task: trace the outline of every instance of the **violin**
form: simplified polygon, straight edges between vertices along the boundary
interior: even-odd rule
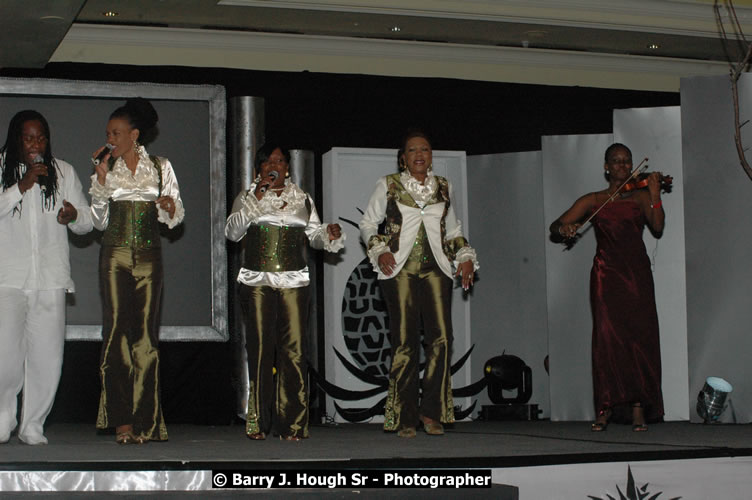
[[[584,226],[593,219],[598,212],[606,205],[611,202],[619,195],[623,192],[646,188],[648,185],[648,178],[652,173],[646,172],[648,157],[640,162],[627,180],[621,185],[580,225]],[[673,177],[665,175],[660,174],[661,189],[666,192],[670,192],[672,185]],[[571,239],[575,240],[580,236],[579,229]]]
[[[642,172],[624,184],[619,190],[626,192],[647,188],[648,184],[648,179],[652,172]],[[661,191],[665,193],[671,192],[673,178],[669,175],[664,175],[660,174],[660,183]]]

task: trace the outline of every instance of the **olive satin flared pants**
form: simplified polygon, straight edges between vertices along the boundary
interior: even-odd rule
[[[442,273],[436,264],[427,269],[409,271],[407,264],[395,277],[379,281],[386,302],[389,315],[391,350],[392,355],[388,391],[385,409],[384,429],[390,431],[416,426],[420,415],[446,423],[454,422],[454,415],[451,382],[451,347],[452,343],[451,302],[452,280]],[[422,381],[419,382],[421,338],[421,323],[424,334],[425,366]]]
[[[246,330],[246,345],[249,373],[249,392],[246,431],[249,435],[261,432],[268,434],[273,431],[284,437],[308,438],[308,385],[307,381],[306,336],[310,287],[286,288],[241,285],[240,292]],[[274,372],[276,367],[276,383]]]
[[[102,386],[97,427],[104,428],[132,424],[135,434],[153,440],[167,440],[167,433],[162,413],[160,397],[158,334],[159,311],[163,281],[163,273],[160,248],[133,249],[126,247],[103,246],[100,253],[100,275],[103,303],[103,344],[100,369]]]

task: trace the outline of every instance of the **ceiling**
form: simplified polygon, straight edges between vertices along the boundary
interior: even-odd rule
[[[670,58],[694,61],[724,61],[728,58],[719,40],[711,0],[330,0],[326,2],[264,0],[2,0],[0,20],[0,67],[43,68],[71,28],[97,26],[158,28],[170,30],[204,30],[208,32],[273,33],[312,37],[330,37],[361,42],[391,40],[407,43],[413,42],[484,47],[521,47],[566,53],[615,54],[655,58]],[[743,26],[752,34],[752,1],[737,0],[735,4]]]

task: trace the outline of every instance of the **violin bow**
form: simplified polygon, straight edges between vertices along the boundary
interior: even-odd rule
[[[626,184],[632,180],[644,170],[648,168],[647,162],[649,158],[645,157],[638,165],[631,174],[617,189],[614,193],[610,195],[608,199],[601,204],[582,224],[580,227],[584,227],[587,223],[591,221],[603,207],[614,200],[615,198],[621,191]],[[579,229],[572,238],[577,238],[580,234]]]

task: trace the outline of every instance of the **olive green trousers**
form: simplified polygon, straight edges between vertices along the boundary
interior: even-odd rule
[[[307,438],[309,413],[308,404],[308,388],[306,352],[307,344],[306,338],[310,287],[286,288],[241,285],[240,294],[246,330],[246,345],[249,373],[249,393],[246,429],[247,434],[276,432],[285,437]]]
[[[158,335],[159,312],[163,281],[163,273],[160,248],[135,249],[104,245],[101,250],[99,266],[103,305],[103,341],[100,368],[102,386],[97,427],[102,428],[133,425],[135,434],[153,440],[166,440],[168,436],[162,413],[160,397]]]
[[[447,423],[455,422],[451,383],[451,346],[452,342],[451,301],[452,280],[444,275],[435,264],[426,269],[410,270],[408,264],[395,277],[379,281],[388,308],[392,358],[385,412],[384,429],[390,431],[416,426],[421,416]],[[421,325],[423,332],[423,347],[425,354],[425,365],[422,380],[419,380],[421,340]]]

